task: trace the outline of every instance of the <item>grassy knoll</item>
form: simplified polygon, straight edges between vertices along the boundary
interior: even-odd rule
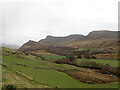
[[[102,64],[108,64],[114,67],[117,67],[118,65],[119,60],[118,62],[118,60],[108,59],[78,59],[77,62],[77,64],[81,64],[79,63],[83,61],[89,61],[87,62],[91,61]]]

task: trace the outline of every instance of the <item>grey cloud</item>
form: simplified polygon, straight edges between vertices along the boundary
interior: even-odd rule
[[[3,8],[4,12],[0,12],[5,15],[0,17],[2,17],[4,22],[3,23],[4,30],[3,31],[3,43],[12,44],[22,45],[25,42],[31,39],[37,41],[41,39],[46,37],[48,35],[61,36],[65,36],[71,34],[82,34],[87,35],[90,31],[103,29],[104,30],[108,29],[113,30],[117,30],[117,16],[118,12],[117,8],[118,0],[70,0],[4,0],[4,3]]]

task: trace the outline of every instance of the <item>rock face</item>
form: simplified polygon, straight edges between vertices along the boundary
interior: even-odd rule
[[[20,51],[27,52],[38,50],[44,50],[48,51],[51,50],[55,51],[56,50],[67,51],[71,52],[69,51],[72,50],[75,48],[93,48],[108,47],[116,47],[116,45],[120,44],[120,43],[117,42],[119,42],[118,37],[119,32],[117,31],[111,31],[104,30],[100,31],[94,31],[90,32],[87,36],[77,34],[75,35],[71,35],[64,37],[58,37],[50,36],[50,35],[46,37],[46,38],[39,41],[38,42],[30,40],[26,43],[21,46],[18,50]]]

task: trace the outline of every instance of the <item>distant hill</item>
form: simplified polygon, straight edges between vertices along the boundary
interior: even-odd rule
[[[14,49],[19,49],[20,47],[21,46],[10,44],[2,44],[2,48],[3,47]]]
[[[56,51],[54,50],[58,51],[62,51],[66,52],[66,51],[70,52],[70,50],[73,50],[77,48],[90,48],[88,49],[96,48],[100,48],[111,47],[116,48],[115,51],[117,48],[118,43],[120,46],[120,40],[118,40],[118,36],[119,32],[117,31],[111,31],[103,30],[101,31],[93,31],[91,32],[87,35],[86,36],[78,34],[66,36],[67,37],[58,37],[50,36],[50,35],[48,36],[44,39],[37,41],[39,42],[31,41],[31,40],[21,46],[18,50],[22,51],[26,51],[26,52],[30,51],[41,50],[50,51],[48,50],[53,51],[51,50]]]
[[[46,38],[39,41],[39,43],[43,43],[49,45],[56,45],[54,46],[61,45],[59,46],[64,45],[65,45],[65,44],[73,41],[80,38],[84,37],[84,35],[74,34],[76,35],[71,35],[64,37],[58,37],[50,36],[50,35],[46,37]]]
[[[87,48],[91,48],[106,47],[116,47],[116,45],[120,44],[118,34],[120,34],[120,32],[118,31],[110,31],[104,30],[102,31],[94,31],[90,32],[87,36],[77,39],[67,44],[68,46],[73,47]]]
[[[25,52],[27,52],[37,50],[44,50],[48,48],[48,45],[42,44],[38,42],[30,40],[29,41],[22,45],[18,50]]]
[[[108,39],[117,39],[118,37],[118,31],[110,31],[105,30],[101,31],[94,31],[90,32],[87,36],[89,38],[99,39],[103,38]]]
[[[93,40],[102,39],[118,39],[118,31],[111,31],[104,30],[100,31],[93,31],[91,32],[87,35],[86,36],[77,34],[78,35],[71,35],[64,37],[60,37],[48,36],[44,39],[40,40],[39,43],[41,43],[49,45],[57,45],[61,46],[62,45],[67,45],[65,44],[69,45],[67,44],[72,43],[84,41],[89,41],[95,39]]]

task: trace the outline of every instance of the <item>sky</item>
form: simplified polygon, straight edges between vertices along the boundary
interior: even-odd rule
[[[0,26],[1,33],[0,35],[0,39],[1,37],[4,44],[8,44],[21,45],[30,40],[39,41],[39,40],[44,38],[48,35],[57,36],[66,36],[72,34],[81,34],[86,35],[90,32],[96,30],[108,30],[117,31],[118,29],[118,1],[120,0],[3,0],[0,11],[0,21],[1,19]]]

